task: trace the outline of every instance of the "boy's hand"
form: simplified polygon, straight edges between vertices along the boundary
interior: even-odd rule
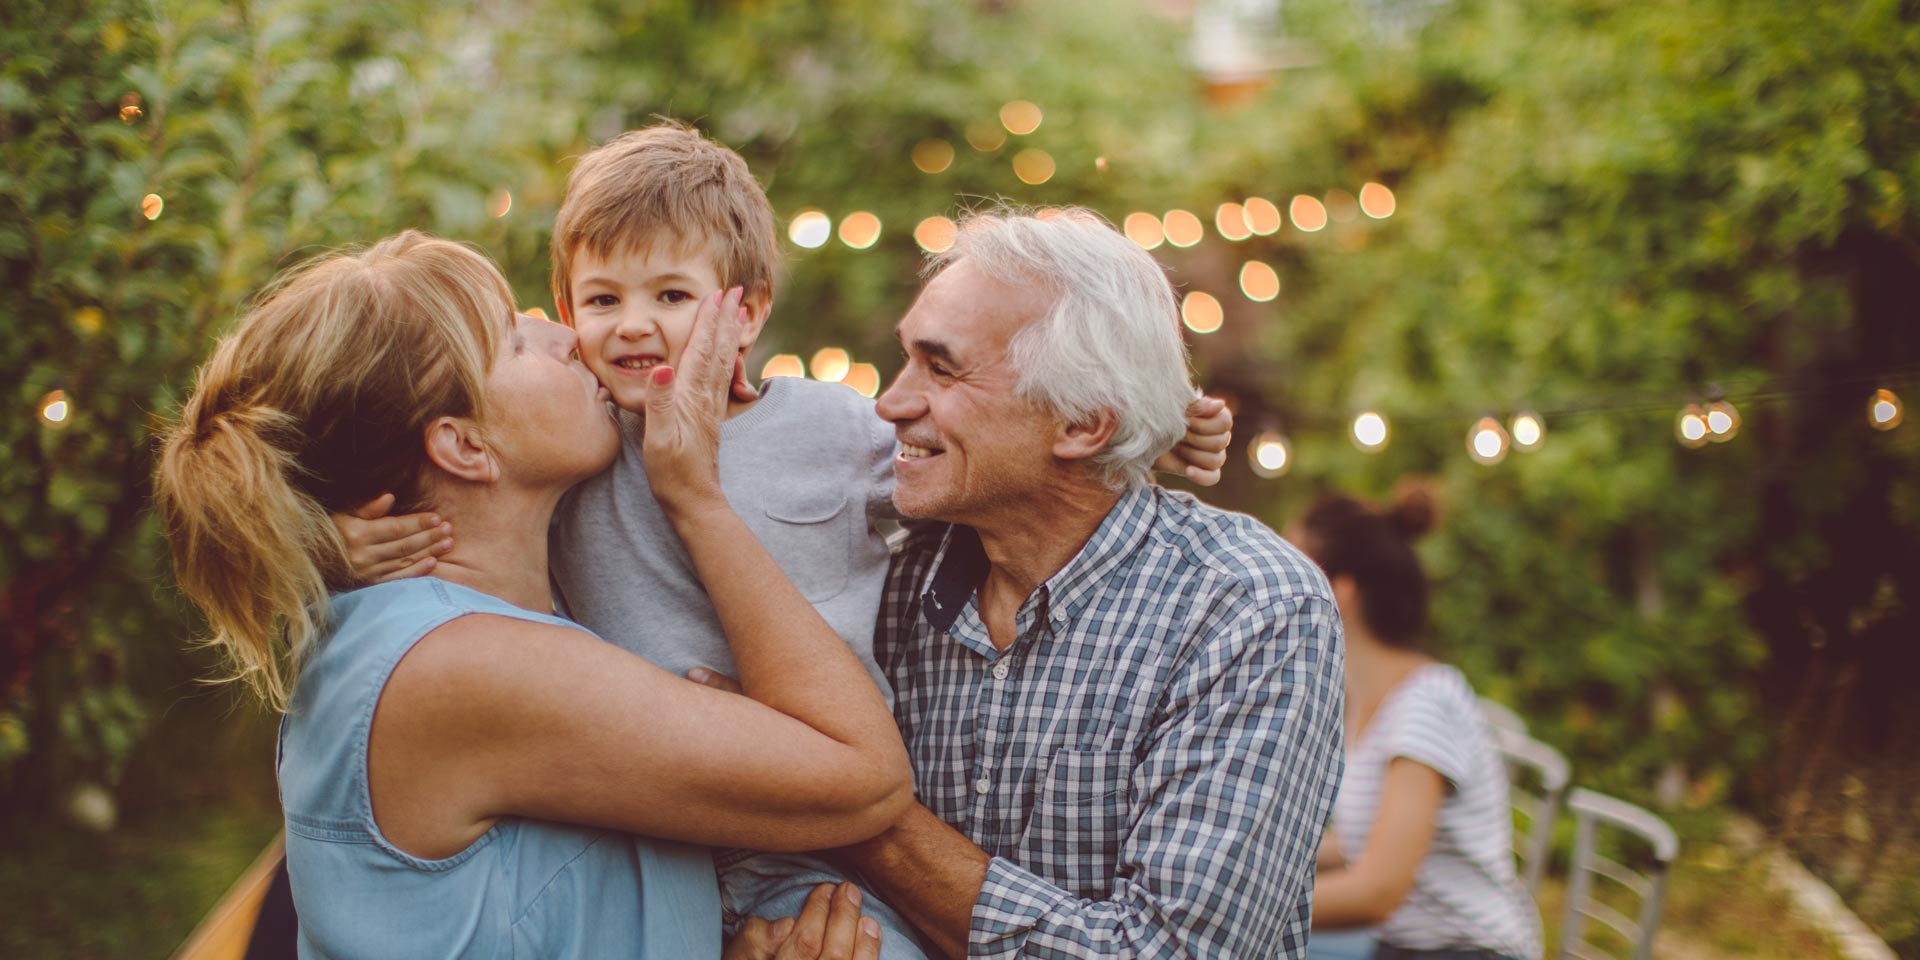
[[[451,525],[432,513],[387,516],[395,501],[394,494],[387,493],[343,513],[331,513],[331,518],[347,548],[346,557],[351,575],[356,583],[365,585],[425,575],[437,566],[437,557],[452,548]]]
[[[735,359],[732,384],[730,389],[732,398],[737,401],[744,403],[757,400],[760,395],[759,389],[748,379],[744,365],[745,353],[743,350]]]
[[[1196,485],[1211,486],[1219,482],[1231,440],[1232,414],[1225,401],[1219,398],[1201,396],[1190,405],[1187,412],[1187,432],[1174,449],[1162,455],[1155,461],[1154,468],[1157,472],[1184,476]]]

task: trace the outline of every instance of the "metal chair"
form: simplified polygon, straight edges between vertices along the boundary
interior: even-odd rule
[[[1522,869],[1522,878],[1529,894],[1536,896],[1550,852],[1555,821],[1570,780],[1570,768],[1564,756],[1546,744],[1510,730],[1496,729],[1495,734],[1508,773],[1510,806],[1525,821],[1525,834],[1516,828],[1514,839],[1515,853]]]
[[[1608,955],[1582,937],[1588,918],[1611,930],[1631,945],[1633,960],[1649,960],[1662,909],[1668,869],[1678,850],[1677,836],[1665,821],[1643,808],[1582,788],[1573,789],[1567,804],[1577,823],[1575,853],[1570,867],[1567,904],[1558,957],[1597,960]],[[1649,847],[1654,866],[1644,875],[1596,851],[1596,829],[1601,825],[1613,832],[1628,835]],[[1591,880],[1599,875],[1639,898],[1637,921],[1597,897]]]

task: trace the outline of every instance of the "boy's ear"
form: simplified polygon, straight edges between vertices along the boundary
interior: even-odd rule
[[[1066,460],[1084,460],[1092,458],[1105,449],[1117,428],[1117,418],[1112,411],[1103,409],[1092,415],[1087,421],[1080,423],[1062,423],[1059,427],[1052,445],[1052,452],[1055,457]]]
[[[742,353],[751,349],[769,317],[773,301],[771,291],[763,286],[743,294],[742,305],[747,311],[748,317],[740,332],[739,347]]]
[[[462,417],[442,416],[430,423],[426,429],[424,445],[429,461],[446,473],[458,479],[475,483],[491,483],[500,479],[500,467],[474,421]]]

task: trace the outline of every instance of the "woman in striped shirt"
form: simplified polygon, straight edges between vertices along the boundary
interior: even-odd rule
[[[1506,774],[1471,688],[1460,672],[1420,650],[1427,610],[1427,586],[1410,542],[1431,527],[1434,510],[1425,489],[1410,488],[1384,512],[1345,496],[1322,500],[1298,522],[1292,538],[1326,573],[1342,615],[1346,646],[1346,768],[1317,873],[1312,923],[1314,931],[1375,927],[1375,959],[1426,958],[1437,960],[1532,960],[1542,953],[1537,909],[1515,875]]]

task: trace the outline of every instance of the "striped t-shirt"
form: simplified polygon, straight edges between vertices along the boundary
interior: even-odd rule
[[[1453,667],[1435,663],[1418,668],[1390,691],[1369,725],[1350,746],[1343,781],[1333,809],[1333,830],[1340,849],[1353,859],[1363,851],[1376,816],[1382,781],[1393,758],[1406,757],[1441,774],[1449,788],[1440,807],[1431,846],[1404,901],[1376,932],[1381,942],[1412,949],[1479,948],[1518,958],[1537,958],[1542,951],[1537,909],[1517,878],[1513,859],[1507,777],[1492,737],[1478,711],[1476,697],[1464,677]]]

